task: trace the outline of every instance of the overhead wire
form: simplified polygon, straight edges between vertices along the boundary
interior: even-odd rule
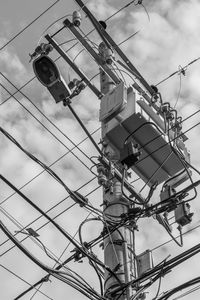
[[[48,209],[45,213],[49,213],[51,211],[71,196],[68,196],[66,197]],[[59,217],[59,216],[63,214],[76,205],[78,204],[76,203],[74,203],[65,209],[63,210],[62,208],[62,211],[54,217],[52,218],[55,219]],[[25,226],[22,228],[25,229],[29,227],[39,220],[44,216],[41,215],[29,223]],[[77,189],[77,191],[81,189],[91,182],[94,178],[85,183]],[[37,229],[36,232],[41,229],[45,227],[50,222],[46,222]],[[13,248],[11,248],[7,250],[7,251],[0,255],[0,257],[2,256],[12,249]],[[8,239],[0,244],[0,246],[4,245],[5,243],[9,241]],[[96,190],[94,189],[85,196],[88,196]],[[25,238],[21,241],[23,242],[26,238]],[[18,234],[17,232],[16,235]]]
[[[26,290],[15,299],[19,299],[31,290],[33,288],[30,288]],[[68,242],[67,246],[65,248],[62,252],[60,256],[59,257],[60,260],[61,258],[64,254],[70,245],[72,243]],[[45,277],[43,277],[40,281],[35,283],[34,286],[36,286],[40,284],[42,285],[46,280],[45,281]],[[67,264],[68,262],[74,258],[74,257],[73,255],[72,259],[68,259],[63,262],[63,265]],[[75,240],[75,238],[78,233],[79,228],[78,230],[77,228],[77,230],[74,234],[73,237]],[[55,268],[59,270],[61,267],[60,263],[59,265]],[[91,215],[91,211],[86,217],[85,220]],[[54,267],[54,269],[56,265],[55,263]],[[51,277],[48,275],[47,275],[47,276]],[[38,290],[40,288],[39,286]]]
[[[27,29],[34,23],[42,16],[54,6],[61,0],[58,0],[56,1],[46,9],[38,16],[23,28],[14,36],[10,39],[2,46],[0,47],[0,51],[2,50],[8,45],[12,42]]]
[[[1,76],[2,76],[17,90],[30,102],[51,125],[55,128],[66,138],[71,142],[74,147],[75,145],[77,149],[87,158],[93,163],[90,158],[90,157],[86,156],[88,155],[78,147],[77,146],[68,136],[45,115],[33,102],[30,98],[21,91],[19,91],[17,87],[2,73],[0,71]],[[28,108],[24,105],[14,96],[12,97],[31,115],[36,121],[40,123],[40,125],[46,129],[52,136],[68,150],[70,149],[54,134],[37,118],[35,116]],[[72,152],[73,155],[87,168],[89,167],[81,161],[79,157]],[[1,86],[10,94],[10,93],[7,88],[0,83]]]
[[[14,272],[8,268],[1,264],[0,263],[0,267],[1,267],[14,276],[28,285],[34,289],[38,290],[36,288],[34,287],[27,281],[20,276],[18,275]],[[45,297],[51,300],[52,300],[54,299],[48,296],[48,295],[41,291],[38,292],[40,293]]]
[[[45,265],[35,257],[20,243],[18,241],[11,233],[1,221],[0,222],[0,226],[1,230],[5,233],[18,248],[30,259],[41,268],[51,275],[64,282],[75,287],[76,286],[77,287],[78,285],[77,291],[78,289],[81,293],[89,295],[92,295],[94,298],[91,297],[91,299],[103,299],[95,290],[85,286],[83,283],[76,279],[75,281],[65,276],[69,276],[69,274],[58,271],[49,267]]]
[[[45,172],[45,170],[43,170],[37,174],[27,182],[20,187],[19,190],[23,189],[25,187]],[[69,151],[65,153],[49,165],[47,166],[50,167],[51,167],[59,161],[64,157],[70,153],[72,153],[70,152],[76,148],[76,147],[75,145],[72,149],[68,150]],[[15,192],[5,198],[4,200],[0,202],[0,206],[8,200],[14,195],[15,195]],[[82,144],[84,141],[88,139],[88,137],[86,137],[77,144],[78,145]],[[92,135],[97,132],[100,128],[98,128],[91,133]]]
[[[191,289],[184,293],[183,293],[175,298],[171,299],[173,300],[177,300],[182,298],[194,292],[195,292],[200,289],[200,285],[199,285],[196,287]]]
[[[179,74],[180,70],[178,68],[178,70],[174,72],[165,78],[163,79],[155,85],[156,87],[166,81],[170,78],[177,74]],[[200,61],[200,57],[197,58],[193,60],[183,67],[181,69],[182,72],[185,72],[189,66],[198,61],[199,59]]]

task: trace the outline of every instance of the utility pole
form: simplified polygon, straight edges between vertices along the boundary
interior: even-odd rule
[[[104,228],[102,233],[104,237],[102,245],[104,250],[104,264],[100,264],[105,268],[104,279],[104,299],[111,300],[142,300],[146,298],[143,287],[139,287],[142,279],[148,278],[151,286],[151,277],[148,272],[154,271],[149,248],[136,257],[135,246],[136,214],[142,212],[144,217],[155,216],[157,220],[166,230],[178,245],[182,247],[182,238],[181,227],[191,222],[192,213],[183,201],[187,194],[183,191],[176,193],[175,188],[187,180],[191,175],[188,169],[190,158],[184,143],[187,138],[182,132],[182,121],[177,115],[177,111],[167,103],[163,103],[162,98],[155,86],[150,86],[112,39],[106,31],[106,24],[102,21],[97,21],[81,0],[75,0],[91,21],[102,40],[97,51],[93,49],[88,41],[82,36],[77,28],[81,22],[80,13],[75,12],[71,21],[66,18],[63,29],[69,30],[77,39],[97,64],[100,70],[100,90],[94,86],[84,73],[70,58],[66,52],[58,45],[53,36],[45,35],[48,43],[40,46],[33,54],[34,59],[33,66],[36,76],[52,95],[57,103],[61,102],[69,108],[101,156],[97,165],[98,181],[103,188],[103,208]],[[100,107],[99,120],[101,123],[102,143],[102,151],[98,146],[70,105],[72,98],[78,95],[87,85],[100,100]],[[52,48],[56,50],[77,74],[80,79],[74,78],[67,86],[55,64],[48,56]],[[144,187],[149,186],[149,194],[145,199],[130,186],[127,179],[129,167],[145,182]],[[116,60],[127,71],[135,75],[140,84],[135,82],[128,87],[122,79],[113,71],[115,63],[114,52],[123,60]],[[167,215],[173,212],[180,229],[181,243],[176,240],[172,234]],[[163,182],[159,203],[153,206],[148,205],[155,188]],[[126,191],[130,192],[130,196],[126,195]],[[85,199],[81,197],[80,202]],[[182,161],[184,157],[184,165]]]
[[[121,291],[117,294],[113,293],[116,288],[122,287],[136,277],[136,273],[134,259],[133,255],[135,246],[134,228],[133,226],[131,231],[129,227],[122,226],[121,228],[109,234],[107,238],[104,239],[104,263],[115,273],[116,277],[115,277],[107,271],[105,273],[104,292],[104,296],[109,299],[130,300],[133,293],[131,287],[127,288],[122,292]],[[110,170],[106,170],[101,164],[98,168],[100,182],[103,186],[103,207],[104,219],[107,225],[104,229],[109,233],[111,223],[113,222],[120,221],[121,215],[127,213],[130,203],[122,194],[121,183],[116,178],[112,178],[112,166],[116,161],[116,155],[114,150],[106,139],[104,127],[106,126],[106,120],[102,122],[102,136],[103,152],[108,156],[111,163]],[[108,103],[113,100],[109,99],[112,95],[113,89],[116,87],[110,77],[100,67],[100,88],[101,92],[104,96],[101,101],[105,101],[104,97],[108,97]],[[99,46],[99,54],[102,60],[106,63],[112,65],[112,50],[108,49],[103,41]]]

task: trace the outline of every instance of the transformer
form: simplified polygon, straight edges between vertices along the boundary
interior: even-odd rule
[[[168,141],[168,135],[164,133],[164,120],[158,112],[142,98],[138,96],[132,86],[128,88],[122,83],[107,95],[104,96],[104,103],[102,103],[100,110],[100,119],[102,122],[102,130],[103,140],[110,145],[114,152],[116,159],[120,160],[120,154],[123,150],[127,138],[134,140],[134,144],[138,144],[138,151],[142,151],[138,161],[131,167],[134,172],[150,186],[156,183],[159,184],[165,181],[184,169],[182,163],[177,155],[172,150],[171,146]],[[183,136],[184,140],[181,144],[183,149],[183,154],[186,160],[189,161],[189,155],[183,142],[188,138]],[[169,133],[170,140],[174,138],[174,132],[171,130]],[[109,106],[109,110],[101,109],[104,107]],[[114,96],[115,95],[116,100],[112,100]]]

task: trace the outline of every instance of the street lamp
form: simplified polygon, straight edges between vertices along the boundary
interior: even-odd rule
[[[36,58],[33,62],[33,69],[35,74],[38,79],[49,91],[57,103],[66,99],[71,96],[71,91],[67,84],[66,84],[53,60],[46,55],[41,54],[38,58]]]

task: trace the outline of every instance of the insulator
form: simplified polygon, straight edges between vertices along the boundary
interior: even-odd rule
[[[76,11],[74,11],[73,14],[72,18],[73,20],[73,25],[77,27],[79,27],[81,23],[81,16],[80,12]]]
[[[53,46],[49,44],[42,43],[41,45],[42,51],[43,52],[47,55],[53,50]]]
[[[105,173],[105,171],[106,171],[104,166],[102,164],[98,164],[97,167],[97,172],[100,173]]]
[[[86,85],[85,82],[81,81],[80,80],[77,84],[77,87],[80,89],[78,90],[82,90],[85,89]]]
[[[102,41],[99,45],[99,53],[103,58],[108,65],[111,65],[113,61],[113,51],[106,46]]]
[[[99,174],[98,177],[98,182],[99,184],[104,186],[105,184],[106,186],[107,181],[107,177],[103,174]]]
[[[106,47],[104,51],[105,59],[106,63],[109,65],[111,65],[113,61],[113,53],[111,49],[107,48]]]

